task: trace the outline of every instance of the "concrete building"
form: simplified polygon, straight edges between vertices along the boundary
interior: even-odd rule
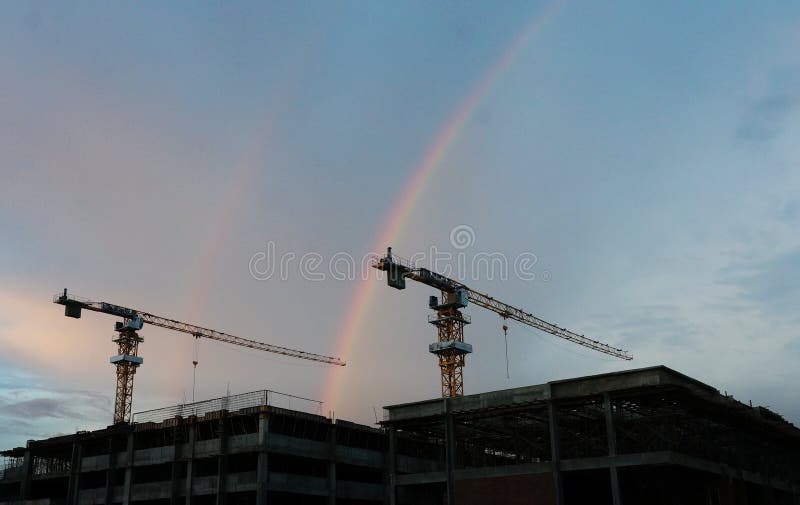
[[[388,430],[392,457],[414,456],[437,460],[436,472],[406,473],[398,467],[392,468],[390,481],[398,496],[413,495],[416,503],[481,504],[671,504],[800,504],[800,430],[765,408],[745,405],[700,382],[665,367],[654,367],[466,396],[384,407],[388,415],[382,425]]]
[[[266,391],[137,414],[132,424],[27,443],[27,447],[2,451],[6,464],[0,479],[0,504],[184,504],[316,504],[571,504],[787,504],[800,505],[800,430],[767,409],[745,405],[708,386],[662,366],[466,396],[385,407],[385,417],[379,429],[269,405]]]
[[[0,503],[51,504],[276,504],[380,504],[386,501],[386,460],[388,439],[383,430],[270,405],[268,391],[250,393],[136,414],[132,424],[118,424],[102,430],[28,442],[27,447],[3,451],[7,463],[0,479]],[[433,470],[431,463],[411,458],[399,458],[399,467],[407,471],[421,472]]]

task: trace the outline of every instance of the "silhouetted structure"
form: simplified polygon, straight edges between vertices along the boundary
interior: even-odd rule
[[[383,430],[253,402],[241,395],[225,399],[226,404],[192,404],[135,415],[133,425],[121,424],[102,430],[31,442],[25,447],[2,452],[8,464],[0,480],[0,503],[65,504],[113,503],[130,504],[224,503],[453,504],[709,504],[800,504],[800,431],[774,412],[739,402],[702,383],[662,366],[453,398],[444,398],[386,407]]]

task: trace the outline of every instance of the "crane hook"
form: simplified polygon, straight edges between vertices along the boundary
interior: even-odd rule
[[[507,379],[510,379],[509,364],[508,346],[507,335],[508,326],[505,322],[507,316],[503,316],[504,321],[502,327],[504,334],[505,347],[506,359],[506,365]]]
[[[196,370],[199,360],[199,344],[200,334],[194,334],[195,339],[193,353],[193,362],[192,360],[193,368],[193,379],[192,400],[193,404],[195,402],[196,384]]]

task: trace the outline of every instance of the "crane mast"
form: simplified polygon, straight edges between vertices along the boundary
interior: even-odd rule
[[[70,294],[66,290],[54,296],[53,302],[65,306],[65,317],[80,318],[83,309],[120,317],[124,320],[115,322],[115,331],[119,333],[113,340],[117,345],[118,354],[110,358],[110,363],[116,366],[116,384],[114,418],[114,423],[128,422],[131,414],[134,376],[138,367],[144,362],[138,354],[138,346],[143,340],[138,334],[145,323],[192,335],[196,338],[204,338],[296,358],[341,366],[346,363],[337,358],[265,343],[236,336],[219,331],[183,322],[142,311],[105,302],[93,301]]]
[[[386,256],[375,261],[372,267],[387,272],[387,284],[397,289],[405,289],[406,278],[433,287],[441,292],[441,298],[429,296],[429,308],[436,312],[427,319],[437,328],[437,341],[429,345],[429,351],[438,357],[443,397],[463,396],[463,370],[466,355],[472,352],[472,346],[464,341],[464,327],[471,322],[470,317],[461,311],[469,302],[498,314],[504,319],[511,319],[588,348],[625,360],[634,359],[628,352],[555,325],[521,309],[474,290],[462,283],[425,268],[420,268],[393,255],[389,246]]]

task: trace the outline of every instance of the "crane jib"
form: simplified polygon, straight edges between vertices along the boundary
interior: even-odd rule
[[[65,305],[65,315],[69,317],[80,318],[81,309],[86,309],[132,320],[140,319],[145,323],[201,337],[282,355],[340,366],[346,366],[345,362],[337,358],[274,345],[239,337],[222,332],[152,314],[134,309],[105,302],[96,302],[69,294],[65,290],[52,298],[55,304]]]
[[[190,334],[197,338],[201,337],[281,355],[335,365],[344,366],[345,362],[337,358],[302,351],[251,340],[133,309],[105,302],[97,302],[71,295],[65,290],[53,297],[53,302],[65,306],[65,315],[74,318],[80,318],[83,309],[99,312],[122,318],[124,321],[116,321],[115,330],[119,334],[112,339],[117,345],[117,354],[110,357],[110,363],[116,367],[116,387],[113,423],[128,423],[131,418],[131,409],[133,397],[133,386],[136,370],[143,364],[143,360],[138,354],[138,346],[144,340],[138,334],[144,323]],[[197,362],[196,358],[193,363],[196,368]]]
[[[392,255],[391,248],[388,248],[386,256],[377,260],[373,265],[376,269],[387,271],[389,275],[387,280],[390,286],[400,289],[405,288],[405,278],[411,279],[439,290],[445,293],[460,291],[466,291],[470,302],[498,314],[505,319],[511,319],[558,337],[597,351],[626,360],[634,359],[628,352],[589,338],[543,320],[523,310],[500,301],[472,289],[460,282],[428,269],[416,266],[408,261]]]

